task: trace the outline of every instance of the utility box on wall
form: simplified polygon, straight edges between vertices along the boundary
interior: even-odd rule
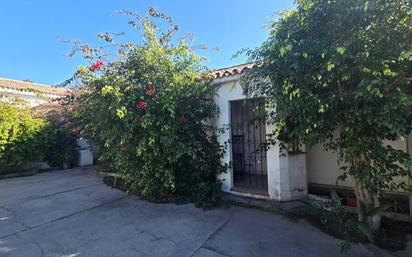
[[[86,166],[93,165],[93,154],[92,149],[90,145],[84,138],[79,138],[81,139],[77,139],[78,151],[79,156],[78,161],[78,166]]]
[[[85,166],[92,165],[93,163],[93,155],[91,150],[79,150],[79,154],[78,165],[81,166]]]

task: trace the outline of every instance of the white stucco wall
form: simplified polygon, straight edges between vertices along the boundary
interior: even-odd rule
[[[314,146],[306,149],[307,154],[289,155],[280,154],[279,144],[275,144],[268,149],[267,156],[268,196],[273,199],[284,201],[302,198],[307,192],[308,183],[324,185],[335,185],[347,187],[353,187],[354,183],[352,178],[348,178],[344,181],[337,181],[337,178],[342,174],[337,163],[338,158],[336,153],[324,151],[323,147],[319,145]],[[230,118],[230,102],[245,99],[242,88],[238,82],[238,76],[223,77],[225,78],[216,79],[214,85],[218,87],[217,94],[214,99],[220,110],[220,115],[211,121],[218,127],[223,127],[227,128],[224,133],[219,135],[218,139],[221,144],[229,141],[231,137],[231,133],[229,128]],[[220,176],[223,182],[222,190],[230,192],[234,186],[232,169],[230,167],[228,171]],[[406,140],[399,140],[395,142],[385,142],[396,149],[407,151],[407,144]],[[225,163],[230,163],[232,159],[232,150],[229,143],[227,150],[222,160]],[[270,125],[266,125],[266,133],[270,133],[274,128]],[[409,149],[412,149],[412,134],[409,138]],[[396,180],[408,180],[408,178],[396,178]]]
[[[337,177],[342,174],[339,165],[337,164],[338,158],[337,154],[335,153],[324,151],[321,145],[317,145],[307,149],[307,157],[308,175],[309,183],[319,184],[324,185],[335,185],[339,186],[352,187],[354,186],[354,182],[352,178],[348,178],[344,181],[337,181]],[[406,153],[407,149],[406,140],[399,140],[394,142],[386,141],[385,143],[392,146],[393,148],[405,151]],[[407,180],[407,178],[396,178],[396,180]]]
[[[279,144],[276,144],[268,149],[267,154],[268,194],[270,198],[282,201],[286,201],[303,198],[307,191],[306,168],[306,157],[304,154],[290,157],[281,155],[279,149]],[[214,85],[218,87],[218,92],[214,99],[220,110],[220,115],[214,120],[216,127],[224,127],[228,128],[230,121],[230,102],[232,101],[245,99],[247,97],[243,94],[243,90],[237,80],[237,75],[216,80]],[[229,193],[233,185],[233,175],[232,170],[230,167],[228,171],[220,176],[223,182],[223,190]],[[219,135],[218,139],[221,144],[228,142],[231,136],[230,130],[226,129],[224,133]],[[225,163],[230,163],[232,159],[231,147],[230,143],[222,161]],[[270,125],[266,125],[266,133],[270,133],[274,128]]]
[[[234,78],[227,79],[223,78],[223,79],[218,80],[218,84],[215,85],[219,87],[214,100],[220,110],[220,115],[214,120],[216,127],[226,127],[229,125],[230,117],[230,101],[244,99],[245,97],[243,94],[241,87],[237,86]],[[229,192],[233,185],[233,175],[230,167],[227,173],[221,174],[220,178],[223,183],[222,189]],[[220,134],[218,138],[219,143],[223,145],[224,143],[229,141],[230,137],[230,131],[227,129],[225,129],[224,133]],[[223,163],[229,164],[232,158],[231,151],[231,146],[229,145],[227,150],[222,160]]]

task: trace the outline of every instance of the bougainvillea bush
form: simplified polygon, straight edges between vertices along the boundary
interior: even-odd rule
[[[217,143],[215,130],[207,123],[219,112],[212,100],[215,90],[206,77],[201,76],[205,71],[201,64],[202,60],[189,45],[185,39],[175,39],[177,28],[169,17],[150,8],[149,16],[143,18],[134,14],[130,23],[142,32],[142,42],[138,44],[115,44],[113,39],[106,33],[103,38],[113,46],[120,47],[115,59],[110,59],[108,54],[103,54],[99,51],[105,47],[93,48],[86,46],[76,47],[82,50],[86,58],[92,62],[89,67],[83,66],[79,68],[73,81],[81,81],[75,102],[75,111],[79,124],[79,132],[100,149],[100,157],[112,170],[116,171],[127,184],[129,189],[143,198],[158,202],[169,201],[177,197],[184,197],[204,208],[209,208],[220,204],[220,185],[217,175],[226,169],[220,161],[224,148]],[[166,32],[162,32],[156,22],[167,21],[170,27]]]

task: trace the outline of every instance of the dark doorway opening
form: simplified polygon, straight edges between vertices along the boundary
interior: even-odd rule
[[[262,193],[267,193],[268,184],[267,177],[267,154],[265,144],[266,135],[265,108],[264,98],[253,98],[251,99],[240,100],[230,102],[231,118],[231,129],[232,163],[234,183],[235,190]]]

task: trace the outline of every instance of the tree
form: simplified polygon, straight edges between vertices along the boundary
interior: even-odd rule
[[[272,122],[277,125],[275,136],[287,142],[297,141],[308,145],[320,143],[328,150],[337,151],[343,172],[341,179],[351,176],[356,180],[355,191],[360,211],[358,219],[376,231],[380,226],[380,199],[385,192],[390,191],[409,190],[405,182],[396,182],[395,177],[409,176],[410,159],[407,153],[395,149],[384,143],[385,140],[393,141],[406,138],[411,131],[412,111],[412,0],[298,0],[297,9],[282,13],[279,19],[271,23],[270,36],[259,48],[247,52],[251,60],[257,62],[256,68],[252,70],[243,78],[250,84],[249,93],[254,94],[265,95],[269,105],[276,110],[270,117]]]
[[[130,190],[142,197],[154,201],[168,201],[176,197],[183,197],[204,208],[209,208],[220,204],[220,183],[217,176],[227,168],[220,161],[224,148],[218,144],[214,129],[208,125],[208,120],[214,117],[218,111],[217,107],[213,102],[215,88],[210,85],[210,80],[201,75],[206,71],[201,64],[203,58],[197,55],[185,38],[175,39],[177,28],[170,17],[151,8],[146,18],[131,12],[124,12],[133,18],[128,23],[140,30],[142,38],[141,43],[116,43],[109,33],[98,35],[112,46],[118,49],[116,57],[110,60],[110,53],[100,53],[105,47],[93,48],[87,45],[76,44],[74,50],[80,49],[91,63],[78,69],[75,77],[68,82],[81,84],[75,91],[73,112],[79,126],[79,133],[100,148],[101,158],[109,168],[117,172],[126,183]],[[165,27],[162,21],[166,21],[168,30],[164,32],[161,28]]]

